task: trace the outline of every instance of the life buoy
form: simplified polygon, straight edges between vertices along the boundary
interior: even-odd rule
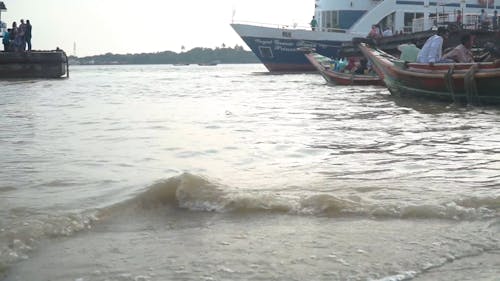
[[[494,6],[494,0],[478,0],[479,5],[483,7],[488,7],[486,6],[493,8]]]

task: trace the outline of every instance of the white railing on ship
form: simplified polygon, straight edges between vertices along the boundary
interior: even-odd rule
[[[299,25],[296,23],[294,23],[290,25],[285,24],[265,23],[258,22],[244,21],[234,21],[231,23],[238,24],[245,24],[263,27],[276,28],[282,29],[301,30],[311,30],[311,26]],[[345,33],[348,31],[344,29],[322,27],[318,27],[317,26],[316,31],[329,32]]]
[[[457,23],[457,14],[449,14],[447,15],[442,15],[438,17],[430,17],[427,21],[423,18],[414,19],[411,27],[405,27],[405,32],[419,32],[432,29],[434,27],[441,25],[446,25],[450,23]],[[466,14],[462,19],[462,27],[466,29],[474,29],[478,27],[477,25],[479,21],[479,14]]]
[[[231,23],[238,24],[245,24],[258,26],[263,27],[275,28],[284,29],[310,29],[310,27],[301,25],[296,24],[298,23],[288,24],[266,23],[258,22],[244,21],[234,21]]]

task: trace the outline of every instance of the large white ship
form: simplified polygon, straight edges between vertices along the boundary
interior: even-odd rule
[[[482,9],[491,17],[496,9],[500,9],[500,0],[315,0],[315,10],[314,15],[318,22],[318,26],[315,31],[298,27],[294,28],[284,25],[276,25],[272,27],[256,24],[249,24],[234,22],[230,24],[233,28],[266,67],[270,71],[306,71],[314,69],[302,53],[296,49],[303,47],[314,47],[318,53],[330,57],[335,57],[342,43],[349,41],[356,37],[366,37],[373,25],[378,24],[382,30],[388,28],[394,33],[409,33],[427,30],[437,23],[455,20],[459,10],[463,16],[463,23],[468,24],[474,24]]]

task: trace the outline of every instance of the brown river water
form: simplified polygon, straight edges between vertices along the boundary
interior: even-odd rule
[[[210,280],[500,280],[500,108],[467,107],[421,100],[394,98],[382,87],[331,87],[317,74],[268,74],[262,65],[174,66],[166,65],[140,66],[72,66],[69,80],[16,80],[0,82],[0,279],[8,281],[45,280],[98,281]]]

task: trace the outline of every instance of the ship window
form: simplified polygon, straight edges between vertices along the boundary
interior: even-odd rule
[[[411,26],[413,22],[414,19],[419,19],[424,17],[424,14],[422,13],[405,13],[404,20],[404,25],[407,26]]]
[[[413,22],[414,17],[415,19],[415,14],[413,13],[405,13],[404,16],[404,26],[411,26]]]
[[[273,54],[271,48],[269,47],[265,47],[261,46],[260,45],[259,50],[261,57],[266,58],[273,58]]]
[[[322,21],[321,19],[320,25],[321,23],[321,28],[327,30],[325,31],[329,31],[330,28],[338,28],[339,26],[339,12],[337,11],[323,11],[321,17]]]

